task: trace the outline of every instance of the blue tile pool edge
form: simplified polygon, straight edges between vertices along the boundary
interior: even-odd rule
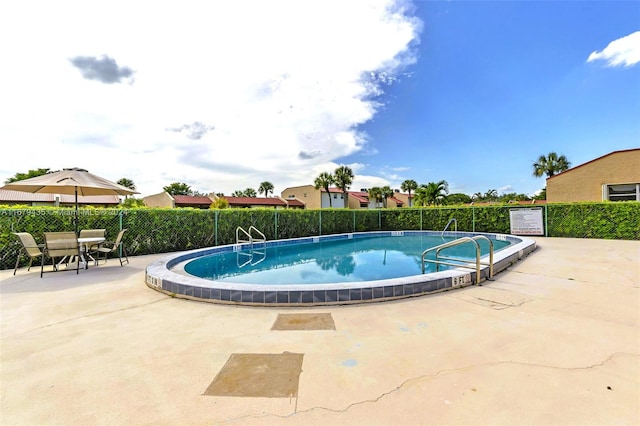
[[[465,287],[475,283],[475,270],[459,268],[433,273],[376,281],[311,285],[264,285],[218,282],[174,272],[172,268],[181,263],[194,258],[216,253],[230,252],[248,248],[249,244],[243,243],[193,250],[170,255],[147,266],[145,274],[145,282],[148,287],[173,297],[216,303],[257,306],[316,306],[378,302],[425,295]],[[504,234],[460,232],[446,232],[445,235],[457,237],[483,235],[495,239],[505,239],[512,244],[494,254],[494,275],[515,263],[536,249],[535,240],[529,238]],[[442,231],[376,231],[268,241],[267,246],[302,244],[323,241],[377,236],[430,235],[441,235]],[[480,273],[483,282],[489,274],[489,266],[482,266]],[[486,261],[487,255],[481,259]]]

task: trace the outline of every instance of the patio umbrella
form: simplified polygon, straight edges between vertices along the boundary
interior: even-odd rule
[[[59,171],[7,184],[0,189],[19,191],[33,193],[75,194],[75,212],[74,223],[76,234],[78,233],[78,194],[83,196],[106,195],[130,195],[140,193],[90,173],[86,170],[78,168],[68,168]]]

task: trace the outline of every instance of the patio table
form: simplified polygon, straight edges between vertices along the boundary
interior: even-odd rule
[[[80,246],[80,255],[81,261],[85,268],[88,269],[88,262],[85,255],[97,265],[97,260],[90,255],[89,251],[89,247],[94,244],[104,242],[106,237],[85,237],[83,238],[78,238],[78,242]]]

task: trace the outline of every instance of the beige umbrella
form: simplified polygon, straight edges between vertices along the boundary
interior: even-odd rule
[[[75,229],[77,235],[78,229],[77,212],[78,208],[78,194],[83,196],[102,195],[130,195],[140,193],[90,173],[86,170],[78,168],[69,168],[64,170],[6,184],[1,189],[35,193],[75,194],[75,210],[76,212],[74,220]]]

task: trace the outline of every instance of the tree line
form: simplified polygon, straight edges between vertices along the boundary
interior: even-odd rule
[[[449,194],[448,183],[444,180],[419,185],[414,179],[407,179],[401,183],[400,189],[409,195],[409,206],[434,206],[448,204],[467,204],[471,202],[506,202],[514,200],[532,200],[527,194],[508,193],[499,195],[496,189],[489,189],[486,193],[477,192],[471,196],[460,193]],[[354,173],[350,167],[342,165],[335,169],[333,173],[327,172],[320,173],[314,180],[314,188],[324,189],[328,194],[332,186],[341,190],[346,201],[347,194],[354,179]],[[541,155],[532,165],[534,177],[540,177],[545,176],[550,177],[569,169],[570,163],[564,155],[558,155],[555,151],[545,155]],[[264,181],[258,187],[257,191],[252,188],[234,191],[231,197],[256,197],[259,193],[267,197],[274,192],[274,185],[268,181]],[[207,196],[207,194],[194,190],[188,184],[181,182],[175,182],[163,187],[164,191],[172,195]],[[376,204],[386,207],[388,198],[393,197],[394,193],[390,186],[368,188],[367,191],[370,200],[375,200]],[[54,172],[47,168],[30,170],[26,173],[17,173],[12,177],[6,179],[4,183],[10,183]],[[127,178],[121,178],[116,183],[136,191],[136,186],[132,180]],[[128,196],[124,203],[131,207],[144,206],[143,201]],[[546,199],[546,187],[539,195],[533,198],[540,199]],[[330,208],[332,206],[332,197],[329,197]],[[225,194],[218,193],[219,198]]]

